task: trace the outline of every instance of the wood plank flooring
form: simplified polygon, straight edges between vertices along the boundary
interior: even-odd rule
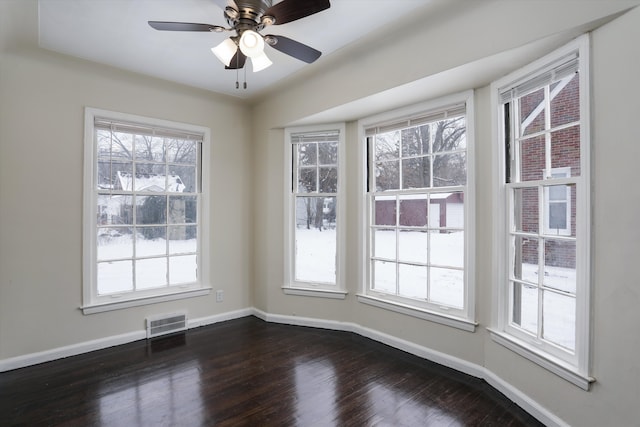
[[[179,334],[148,341],[141,341],[8,372],[0,373],[0,426],[110,426],[119,427],[152,426],[498,426],[538,426],[542,425],[485,382],[351,333],[267,323],[252,316],[195,329]]]

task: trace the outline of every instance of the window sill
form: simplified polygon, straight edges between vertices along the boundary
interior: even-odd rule
[[[208,287],[188,290],[183,290],[171,293],[146,297],[117,301],[101,303],[91,304],[80,307],[85,315],[127,308],[145,305],[163,302],[189,298],[207,295],[211,293],[212,288]]]
[[[287,286],[282,287],[284,294],[289,295],[293,295],[313,297],[327,298],[332,299],[340,299],[345,300],[347,293],[346,291],[338,290],[321,289],[321,288],[316,289],[295,287]]]
[[[441,324],[474,333],[477,323],[466,319],[442,314],[417,308],[411,306],[374,297],[367,295],[359,294],[357,297],[359,302],[369,305],[418,318]]]
[[[579,372],[572,366],[563,361],[548,355],[520,340],[502,332],[488,328],[493,341],[501,345],[557,375],[584,390],[589,392],[590,384],[594,382],[595,378],[583,374]]]

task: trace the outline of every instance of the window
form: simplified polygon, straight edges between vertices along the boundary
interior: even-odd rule
[[[442,100],[365,120],[363,123],[367,164],[366,254],[365,295],[359,300],[394,310],[401,306],[404,313],[410,307],[409,313],[440,322],[444,317],[423,316],[426,312],[465,321],[442,322],[473,330],[473,293],[469,282],[471,276],[470,261],[473,194],[473,175],[469,166],[473,164],[472,112],[472,91]]]
[[[568,46],[494,84],[496,109],[499,113],[499,134],[497,156],[499,162],[498,197],[504,211],[497,218],[498,239],[496,243],[499,281],[497,292],[498,322],[495,337],[501,342],[586,389],[591,380],[588,376],[589,214],[589,147],[587,73],[588,40],[586,36]]]
[[[207,216],[203,211],[203,153],[206,149],[208,130],[203,128],[92,109],[87,109],[85,120],[85,178],[84,257],[85,267],[83,309],[87,313],[175,298],[203,294],[205,279],[203,257],[203,243]]]
[[[287,192],[288,194],[286,224],[287,235],[286,256],[286,282],[284,288],[285,293],[336,298],[344,298],[345,294],[340,276],[340,261],[343,247],[342,212],[344,203],[342,197],[342,159],[344,126],[322,126],[310,128],[291,128],[286,130],[286,164],[291,165],[286,171]]]

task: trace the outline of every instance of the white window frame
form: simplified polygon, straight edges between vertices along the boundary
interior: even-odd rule
[[[360,255],[359,263],[360,267],[359,280],[361,287],[358,297],[359,302],[369,305],[456,328],[471,332],[475,331],[477,324],[475,319],[475,133],[474,92],[469,90],[363,119],[359,121],[359,187],[363,193],[358,206],[361,226],[359,230]],[[464,233],[465,237],[464,270],[464,307],[460,309],[383,293],[371,288],[371,249],[370,226],[372,207],[371,197],[367,191],[369,164],[366,131],[368,127],[419,117],[439,114],[456,105],[464,105],[465,110],[467,147],[466,152],[467,180],[463,187],[464,197]]]
[[[347,294],[344,276],[346,248],[346,233],[345,214],[346,210],[345,185],[345,134],[346,128],[344,123],[317,125],[285,128],[284,155],[284,192],[285,196],[284,217],[284,283],[282,287],[284,294],[335,299],[345,299]],[[293,182],[294,162],[292,136],[296,134],[330,132],[338,132],[338,175],[336,196],[336,284],[324,283],[317,281],[301,281],[295,279],[295,268],[296,246],[295,240],[296,218],[296,193],[292,190],[297,183]]]
[[[492,313],[490,332],[493,340],[583,389],[587,391],[594,380],[589,374],[590,366],[589,352],[590,344],[590,295],[591,291],[590,270],[590,152],[589,35],[583,35],[546,56],[498,80],[491,85],[491,100],[493,120],[493,157],[495,162],[494,173],[494,199],[499,210],[494,215],[493,265],[495,281],[493,287],[494,306]],[[504,126],[505,118],[500,94],[512,87],[516,87],[548,72],[572,54],[578,57],[580,94],[580,177],[556,178],[553,182],[559,185],[577,183],[576,206],[576,336],[574,354],[550,342],[541,340],[510,324],[511,294],[509,282],[509,272],[511,268],[509,230],[513,227],[510,210],[512,203],[506,179],[506,157]],[[543,222],[548,222],[548,213],[542,206],[539,213],[544,216]],[[568,188],[568,211],[571,210],[571,194]],[[549,231],[545,225],[542,233]]]
[[[146,117],[87,107],[85,111],[84,140],[83,229],[83,265],[82,308],[84,315],[173,300],[206,295],[211,293],[209,263],[209,222],[208,197],[210,137],[210,129],[205,127]],[[97,158],[94,122],[96,118],[139,124],[168,129],[174,129],[203,135],[201,154],[201,168],[200,173],[201,187],[198,197],[198,244],[196,257],[198,261],[197,282],[144,290],[103,295],[97,295],[97,238],[96,234],[97,220]]]

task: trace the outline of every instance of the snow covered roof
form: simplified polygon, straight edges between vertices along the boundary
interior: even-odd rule
[[[133,191],[138,191],[161,192],[167,191],[172,192],[183,192],[186,187],[178,175],[172,174],[168,175],[156,174],[136,173],[134,180],[131,173],[118,171],[117,174],[122,190],[127,191],[132,191],[132,186],[134,186]]]

